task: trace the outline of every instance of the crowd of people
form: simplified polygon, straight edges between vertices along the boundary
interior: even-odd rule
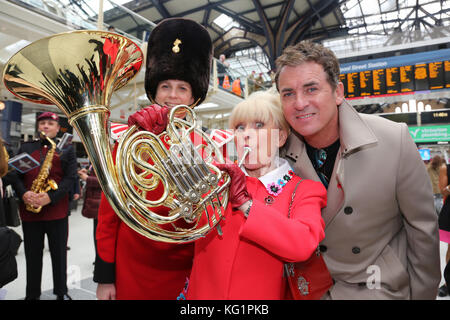
[[[405,124],[392,122],[377,116],[357,113],[345,100],[343,84],[339,80],[339,62],[332,51],[317,43],[304,41],[284,49],[276,62],[277,69],[273,76],[276,89],[255,92],[234,108],[230,117],[229,128],[234,131],[234,142],[240,164],[229,160],[216,166],[230,176],[229,199],[224,218],[219,223],[222,233],[214,229],[201,239],[187,244],[173,244],[156,241],[138,234],[120,219],[101,192],[93,170],[77,170],[73,147],[57,152],[48,176],[58,182],[58,189],[38,193],[31,188],[40,171],[38,167],[24,174],[15,173],[11,183],[22,201],[20,211],[22,220],[27,271],[26,299],[39,299],[44,235],[48,235],[53,269],[54,292],[58,299],[69,299],[66,283],[67,219],[70,188],[79,177],[87,183],[82,215],[93,219],[96,254],[94,280],[97,284],[97,298],[103,300],[126,299],[295,299],[299,296],[305,299],[315,290],[318,278],[328,275],[331,281],[320,295],[321,299],[436,299],[441,280],[439,243],[450,231],[438,224],[439,203],[450,194],[448,166],[440,161],[431,164],[428,173]],[[129,117],[128,124],[157,135],[165,130],[169,109],[182,103],[193,108],[206,99],[213,49],[210,37],[205,28],[192,20],[176,18],[164,20],[155,27],[148,40],[145,81],[146,93],[152,104]],[[22,144],[22,149],[42,164],[51,147],[46,139]],[[47,112],[38,117],[38,128],[53,140],[59,129],[57,115]],[[302,286],[289,287],[287,279],[297,268],[302,268]],[[325,269],[307,268],[305,262],[318,257],[326,264]],[[25,205],[43,208],[39,214],[28,213]],[[163,191],[157,188],[147,194],[147,199],[161,195]],[[176,39],[182,40],[181,50],[172,50]],[[444,275],[448,287],[450,279],[448,263]],[[382,170],[378,163],[383,158]]]

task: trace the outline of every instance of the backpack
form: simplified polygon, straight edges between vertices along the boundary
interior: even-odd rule
[[[18,275],[17,268],[17,264],[15,256],[22,241],[21,237],[13,230],[9,228],[5,227],[0,227],[0,288],[7,284],[16,279]]]

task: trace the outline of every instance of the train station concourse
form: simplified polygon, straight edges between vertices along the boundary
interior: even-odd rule
[[[65,254],[67,293],[55,289],[55,246],[49,234],[44,235],[40,297],[31,296],[31,248],[27,226],[36,219],[19,216],[20,209],[4,204],[12,198],[16,206],[32,200],[4,173],[0,211],[13,210],[16,221],[6,217],[12,215],[0,212],[0,230],[11,230],[21,238],[14,253],[18,273],[14,279],[0,286],[0,300],[98,300],[98,280],[110,271],[119,273],[119,263],[106,273],[108,263],[100,259],[93,240],[98,220],[83,211],[89,174],[100,177],[100,192],[109,193],[118,181],[143,180],[149,177],[141,174],[148,167],[149,159],[137,171],[121,175],[112,167],[131,168],[127,161],[134,156],[112,158],[111,153],[122,137],[133,135],[125,130],[131,127],[129,119],[152,106],[159,110],[160,85],[173,78],[165,77],[173,71],[177,81],[188,83],[195,108],[184,111],[184,120],[173,120],[180,114],[169,111],[162,130],[148,135],[160,137],[158,147],[146,146],[138,156],[152,154],[168,176],[161,178],[162,183],[182,191],[164,195],[172,200],[168,217],[154,213],[143,214],[128,201],[109,198],[108,208],[115,209],[122,222],[143,237],[158,234],[161,252],[180,239],[194,239],[170,219],[174,216],[188,217],[183,223],[193,223],[190,219],[199,195],[189,193],[193,184],[198,189],[207,188],[192,180],[200,175],[211,175],[210,166],[181,167],[180,154],[195,161],[209,151],[211,158],[224,151],[231,162],[242,165],[237,142],[239,126],[228,128],[234,109],[261,92],[277,94],[280,71],[276,61],[287,48],[303,41],[318,43],[333,52],[339,65],[336,83],[342,84],[344,103],[363,119],[387,119],[405,129],[407,139],[416,153],[419,171],[428,173],[426,184],[433,187],[428,198],[422,194],[416,198],[434,200],[433,217],[429,218],[437,223],[433,237],[437,241],[441,276],[434,300],[450,300],[444,270],[450,270],[450,231],[440,230],[447,196],[450,195],[450,0],[0,0],[0,136],[9,154],[6,160],[0,155],[0,175],[2,161],[9,161],[9,171],[17,171],[12,179],[23,179],[30,185],[34,181],[23,177],[34,170],[40,177],[46,158],[64,175],[65,147],[72,149],[78,188],[68,192],[66,221],[67,243]],[[416,243],[410,232],[420,230],[428,221],[402,211],[412,207],[399,195],[418,171],[412,170],[403,177],[407,182],[397,184],[398,212],[388,223],[400,223],[400,229],[390,235],[394,239],[379,253],[382,263],[403,265],[404,271],[393,270],[387,278],[416,279],[418,284],[427,280],[429,275],[417,274],[409,270],[423,258],[411,255],[404,259],[395,253],[404,249],[409,255]],[[370,285],[361,274],[373,280],[368,270],[366,275],[358,262],[361,257],[367,257],[366,249],[376,245],[377,238],[365,228],[357,238],[368,242],[351,244],[327,243],[327,228],[317,249],[319,256],[332,261],[333,245],[343,250],[348,245],[349,258],[344,262],[332,262],[344,269],[331,273],[335,286],[353,293]],[[192,20],[198,28],[192,40],[197,41],[191,56],[172,69],[151,55],[184,55],[184,30],[174,31],[176,40],[163,52],[164,42],[172,35],[170,29],[164,30],[163,35],[156,32],[167,21]],[[329,169],[328,206],[337,206],[340,199],[329,195],[334,192],[329,178],[337,179],[336,190],[341,190],[347,181],[362,189],[369,185],[371,195],[384,187],[371,185],[381,179],[375,177],[363,185],[355,180],[338,180],[353,169],[348,166],[339,166],[340,160],[359,159],[357,153],[362,148],[344,152],[343,130],[339,131],[341,150]],[[180,128],[191,120],[199,130],[188,134],[204,134],[218,149],[200,152],[174,133],[170,139],[158,136],[162,132],[183,132]],[[291,131],[290,144],[294,135],[305,150],[304,159],[311,159],[310,167],[319,174],[330,146],[310,146],[306,134]],[[44,145],[45,135],[39,134],[44,122],[58,121],[59,131],[53,138],[59,144],[51,149],[51,136],[45,146],[46,154],[56,150],[57,159],[43,157],[42,152],[25,149],[39,141]],[[357,208],[343,201],[337,217],[327,217],[326,209],[322,209],[325,224],[361,223]],[[262,188],[271,194],[263,199],[268,208],[294,174],[291,169],[287,180],[275,180],[275,193],[268,183]],[[280,156],[287,159],[297,175],[301,158],[299,149],[282,149]],[[375,160],[380,173],[389,166],[385,164],[406,150],[387,150]],[[405,284],[392,288],[382,282],[383,290],[394,290],[390,297],[404,299]],[[220,235],[220,219],[206,209],[209,224]],[[145,190],[126,186],[142,196],[155,191],[156,183]],[[200,62],[205,46],[213,49],[206,54],[206,75]],[[55,190],[40,191],[49,197],[43,208],[59,198],[50,196]],[[83,41],[94,50],[78,61],[87,49],[76,46]],[[177,136],[181,146],[163,153]],[[414,156],[397,165],[401,169],[411,167]],[[170,224],[183,237],[162,231]],[[100,132],[103,138],[92,141],[85,137]],[[123,218],[125,208],[138,213],[131,217]],[[245,211],[250,222],[253,199]],[[157,231],[136,231],[138,224]],[[238,237],[245,237],[245,228],[239,229]],[[387,203],[379,204],[387,212],[391,208]],[[350,237],[357,233],[349,229],[344,232]],[[268,256],[283,260],[267,249]],[[152,178],[161,174],[159,171],[150,171]],[[102,266],[103,276],[93,274]],[[334,298],[331,290],[323,298]],[[283,98],[279,101],[286,116]],[[349,274],[358,272],[357,281]],[[394,136],[388,145],[396,146]],[[388,299],[374,294],[373,299]],[[50,77],[60,73],[58,81]],[[0,274],[3,256],[0,250]],[[184,298],[183,286],[178,297]],[[288,237],[279,231],[278,238]],[[20,75],[32,71],[28,78]],[[143,207],[152,202],[146,198]],[[91,106],[82,105],[89,99]],[[185,171],[192,175],[184,179]],[[188,198],[190,207],[183,202]]]

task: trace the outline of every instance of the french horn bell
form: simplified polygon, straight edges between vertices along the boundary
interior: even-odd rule
[[[193,241],[206,235],[222,218],[228,202],[228,187],[231,178],[212,163],[224,163],[223,156],[213,141],[198,127],[195,112],[187,106],[177,106],[170,111],[167,130],[158,135],[131,126],[121,137],[115,153],[109,142],[109,107],[112,93],[122,87],[138,73],[143,61],[142,51],[134,42],[123,36],[110,32],[84,30],[58,34],[33,42],[15,54],[4,67],[3,78],[6,88],[20,99],[42,104],[54,104],[65,114],[80,137],[94,169],[105,196],[116,213],[128,226],[140,234],[154,240],[171,243],[181,243]],[[176,118],[175,113],[185,109],[187,120]],[[194,134],[201,143],[194,144],[191,138]]]

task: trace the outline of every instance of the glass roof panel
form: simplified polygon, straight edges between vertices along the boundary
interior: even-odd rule
[[[340,7],[344,20],[343,27],[348,28],[350,34],[341,40],[334,38],[324,41],[324,44],[332,49],[337,53],[342,50],[347,51],[361,50],[376,46],[384,45],[400,30],[405,33],[420,28],[424,39],[432,33],[428,30],[436,25],[441,25],[443,35],[450,36],[449,26],[450,22],[450,1],[434,0],[339,0]],[[239,74],[248,75],[252,71],[261,72],[266,75],[270,67],[267,58],[259,47],[237,52],[227,61],[237,68]],[[99,0],[56,0],[62,6],[73,11],[75,15],[86,17],[87,20],[94,21],[98,12]],[[229,16],[221,14],[214,21],[214,26],[228,32],[233,26],[241,26]],[[104,0],[103,8],[106,14],[108,10],[113,9],[132,0]],[[128,24],[135,24],[134,28],[138,29],[151,24],[147,21],[142,22],[135,16],[129,18]],[[126,29],[120,25],[118,30],[128,34],[132,28]],[[136,37],[143,39],[141,34],[136,33]],[[43,1],[41,0],[23,0],[27,1]]]
[[[349,33],[353,37],[345,37],[343,42],[336,41],[336,39],[325,40],[323,43],[337,53],[368,49],[378,46],[387,44],[389,40],[397,34],[407,42],[409,32],[420,32],[419,38],[426,40],[431,38],[435,31],[446,36],[450,36],[450,1],[428,0],[421,0],[418,7],[416,0],[350,0],[342,2],[341,8],[345,21],[344,25],[349,29]],[[370,34],[378,36],[370,38]]]

